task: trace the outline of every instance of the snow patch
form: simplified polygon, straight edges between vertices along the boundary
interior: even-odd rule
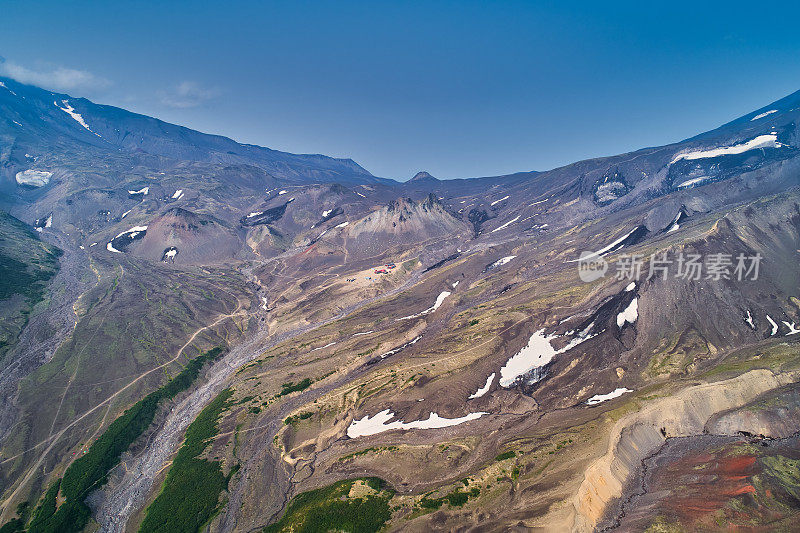
[[[416,318],[426,315],[435,311],[439,308],[447,297],[451,295],[451,292],[447,291],[442,291],[437,297],[435,303],[429,308],[417,314],[404,317],[397,319],[400,320],[404,320]]]
[[[492,206],[496,205],[496,204],[508,199],[511,196],[506,196],[498,200],[494,201],[489,205]]]
[[[311,352],[318,351],[316,350],[321,350],[327,348],[336,344],[336,342],[332,342],[328,344],[323,346],[312,349]]]
[[[0,83],[0,87],[7,89],[12,95],[17,96],[17,94],[12,90],[5,85],[5,83],[1,82]],[[14,122],[16,122],[15,120]],[[17,124],[19,124],[18,122]]]
[[[497,373],[492,373],[487,379],[485,385],[477,390],[477,391],[468,397],[468,399],[475,399],[484,396],[488,392],[495,377]]]
[[[263,213],[263,211],[258,211],[260,212],[252,212],[247,215],[247,218],[250,218],[264,214]]]
[[[84,128],[88,131],[97,136],[102,137],[91,129],[80,114],[76,113],[74,108],[70,105],[68,100],[62,100],[62,104],[64,107],[59,106],[58,103],[54,103],[58,109],[62,110],[69,115]]]
[[[770,110],[763,113],[761,113],[753,117],[751,120],[752,121],[758,120],[765,117],[769,115],[777,112],[777,110]]]
[[[334,209],[327,209],[329,210],[324,210],[322,213],[322,217],[324,218],[328,216],[333,210]]]
[[[755,326],[750,310],[746,310],[746,317],[745,322],[752,328],[750,329],[755,329]]]
[[[507,388],[513,386],[522,376],[535,369],[543,367],[549,363],[554,357],[567,351],[595,336],[589,334],[592,324],[563,347],[557,350],[552,347],[551,341],[561,336],[559,334],[545,335],[543,328],[535,332],[530,338],[528,344],[516,354],[512,356],[500,370],[500,386]]]
[[[349,225],[349,222],[344,222],[334,226],[337,228],[343,228]]]
[[[171,198],[177,200],[183,197],[183,190],[181,189],[179,189],[175,191]]]
[[[419,341],[423,336],[419,335],[412,340],[404,344],[399,347],[389,351],[379,356],[379,359],[384,359],[387,357],[394,355],[398,353],[407,347],[414,344]]]
[[[769,335],[773,336],[778,332],[779,327],[777,323],[768,315],[766,315],[766,317],[769,322],[772,326],[772,331]]]
[[[499,227],[494,229],[489,233],[495,233],[493,232],[499,231],[507,227],[511,224],[519,220],[520,216],[518,216],[513,219]]]
[[[669,228],[666,233],[670,233],[676,231],[680,229],[680,223],[684,217],[684,211],[680,210],[674,218]]]
[[[128,191],[129,194],[132,195],[142,194],[143,196],[149,194],[149,186],[147,186],[137,191],[129,190]]]
[[[33,170],[27,170],[16,173],[16,182],[21,185],[25,185],[33,187],[42,187],[48,184],[53,174],[52,172]]]
[[[287,193],[287,191],[286,190],[282,190],[280,191],[279,191],[278,195],[282,195]]]
[[[695,178],[685,181],[681,183],[676,187],[679,189],[688,188],[697,184],[705,181],[711,179],[708,176]]]
[[[569,262],[575,262],[601,256],[607,253],[622,243],[636,231],[642,226],[636,226],[627,234],[619,238],[610,244],[603,248],[599,250],[586,255],[579,259],[566,261]]]
[[[777,141],[777,134],[772,133],[758,136],[744,143],[726,147],[721,147],[705,150],[699,150],[682,154],[676,155],[673,159],[670,164],[673,164],[681,159],[692,160],[739,154],[755,149],[770,148],[778,148],[784,146]]]
[[[626,309],[617,315],[616,321],[619,328],[621,328],[627,323],[634,324],[638,317],[638,298],[634,298],[630,303]]]
[[[450,419],[442,417],[433,411],[427,419],[414,421],[406,423],[400,420],[391,421],[395,416],[391,409],[386,409],[371,417],[367,415],[359,420],[353,420],[347,430],[347,437],[352,438],[374,435],[383,432],[393,430],[428,429],[436,429],[454,426],[479,418],[487,414],[487,412],[480,412],[470,413],[464,416]]]
[[[611,392],[606,394],[600,394],[593,396],[586,401],[586,405],[595,405],[618,397],[624,394],[629,392],[633,392],[632,390],[622,387],[623,388],[618,388]]]
[[[118,253],[124,253],[113,246],[113,241],[125,235],[127,235],[133,240],[138,234],[147,230],[148,226],[135,226],[128,230],[122,232],[112,239],[111,242],[107,243],[107,250],[111,252]]]
[[[783,323],[791,331],[786,335],[792,335],[800,333],[800,329],[796,329],[795,322],[790,323],[786,321],[782,321]]]
[[[513,259],[517,257],[516,255],[512,255],[510,256],[506,256],[498,260],[491,265],[490,268],[493,268],[505,265]]]

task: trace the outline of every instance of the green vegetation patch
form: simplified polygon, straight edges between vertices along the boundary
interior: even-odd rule
[[[512,450],[508,451],[507,451],[500,454],[495,457],[495,461],[502,461],[516,456],[516,452]]]
[[[0,528],[0,533],[12,533],[23,532],[30,514],[30,509],[29,502],[26,501],[19,504],[16,511],[18,517],[11,520],[1,527]]]
[[[303,412],[298,414],[287,417],[284,421],[284,425],[294,425],[300,421],[305,420],[313,416],[314,412]]]
[[[773,479],[796,501],[800,501],[800,460],[793,459],[780,455],[760,458],[764,467],[764,473],[769,477]]]
[[[354,480],[345,480],[323,488],[302,493],[293,498],[281,520],[265,528],[263,533],[321,533],[331,531],[338,531],[352,533],[373,533],[379,531],[392,516],[388,503],[394,494],[380,478],[361,478]],[[367,485],[372,490],[354,497],[350,496],[352,487],[357,481]]]
[[[446,495],[439,498],[429,498],[428,496],[424,496],[419,502],[419,506],[424,509],[433,510],[438,509],[446,502],[452,507],[461,507],[471,498],[477,497],[480,493],[480,488],[474,487],[468,492],[464,492],[458,489]]]
[[[219,496],[227,487],[229,478],[222,474],[221,462],[199,458],[218,431],[218,418],[227,406],[232,393],[231,389],[225,389],[210,403],[203,410],[187,429],[185,441],[179,450],[172,464],[159,494],[147,510],[139,531],[147,533],[152,532],[176,533],[180,532],[195,533],[216,514],[219,508]]]
[[[305,378],[298,383],[288,382],[282,384],[282,390],[275,397],[280,397],[291,393],[301,391],[306,389],[314,382],[309,378]]]
[[[34,512],[28,531],[32,533],[66,533],[82,531],[89,521],[91,511],[84,501],[90,492],[105,484],[108,474],[118,463],[121,456],[137,438],[143,434],[153,421],[160,402],[171,398],[190,387],[206,362],[216,359],[222,352],[222,348],[217,347],[190,361],[176,377],[132,406],[116,419],[92,445],[87,452],[72,463],[66,470],[62,479],[58,480],[51,486]],[[64,501],[60,506],[56,505],[59,488]]]

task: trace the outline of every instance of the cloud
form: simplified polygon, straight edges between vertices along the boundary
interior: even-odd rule
[[[218,96],[221,92],[217,89],[212,87],[205,87],[191,81],[184,81],[167,91],[160,91],[159,97],[162,104],[169,107],[178,108],[182,109],[196,107]]]
[[[37,69],[32,69],[0,57],[0,73],[19,82],[39,86],[47,89],[63,91],[86,89],[94,90],[107,88],[112,82],[87,71],[69,68],[61,66],[47,66]]]

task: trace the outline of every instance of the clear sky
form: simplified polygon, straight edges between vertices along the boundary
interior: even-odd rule
[[[441,178],[493,175],[529,170],[544,170],[582,159],[672,142],[702,132],[800,89],[800,3],[690,2],[445,2],[433,0],[418,2],[315,2],[94,1],[0,0],[0,72],[13,77],[250,143],[288,151],[351,157],[376,175],[405,180],[421,169]]]

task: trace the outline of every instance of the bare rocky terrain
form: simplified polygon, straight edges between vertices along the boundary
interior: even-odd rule
[[[788,526],[800,517],[797,385],[800,372],[800,155],[798,92],[690,140],[545,171],[465,180],[439,180],[423,172],[405,184],[374,177],[353,161],[284,153],[193,132],[146,117],[5,80],[0,95],[0,206],[62,251],[58,272],[3,362],[0,457],[1,523],[16,519],[31,531],[52,531],[61,514],[85,512],[77,531],[170,531],[178,521],[191,531],[291,531],[352,517],[368,531],[685,530]],[[183,388],[159,399],[143,422],[119,428],[153,396],[178,384]],[[222,353],[182,382],[192,362],[218,346]],[[50,172],[48,183],[20,183],[15,176],[24,171]],[[76,473],[95,480],[74,497]],[[587,276],[582,253],[606,271]],[[686,271],[690,257],[700,257],[698,276]],[[82,123],[53,102],[69,102]]]

